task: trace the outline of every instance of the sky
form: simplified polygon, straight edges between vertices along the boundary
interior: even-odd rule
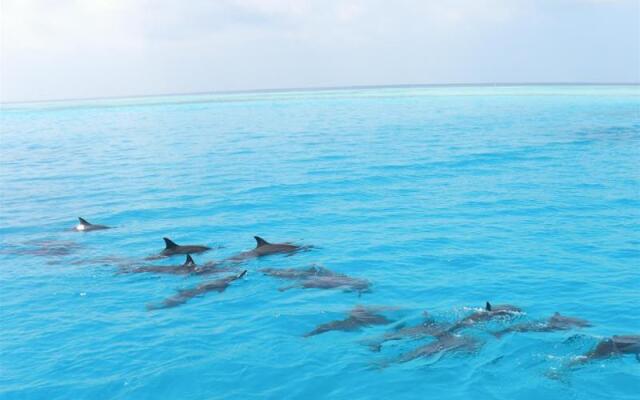
[[[407,84],[588,82],[593,83],[640,83],[640,0],[260,0],[0,0],[0,102],[265,89]]]

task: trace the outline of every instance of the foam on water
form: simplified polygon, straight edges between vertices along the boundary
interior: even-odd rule
[[[562,367],[609,335],[640,333],[640,294],[640,89],[636,86],[554,86],[460,87],[456,86],[248,93],[12,105],[3,106],[0,115],[2,150],[0,162],[0,261],[0,397],[4,399],[310,398],[359,399],[377,398],[510,399],[635,399],[640,390],[640,365],[632,356],[595,361],[565,374]],[[419,347],[429,339],[387,342],[377,354],[363,344],[395,326],[378,325],[352,332],[331,332],[303,339],[303,335],[322,323],[342,319],[357,304],[391,307],[383,313],[389,318],[412,325],[420,322],[424,311],[443,321],[455,322],[488,301],[519,306],[524,312],[514,322],[545,319],[556,312],[589,320],[594,327],[551,333],[514,333],[497,340],[486,331],[503,329],[511,322],[500,319],[465,331],[483,344],[474,352],[460,352],[379,368],[386,361]],[[215,248],[193,257],[198,265],[254,247],[254,234],[274,242],[290,241],[315,247],[309,252],[253,260],[243,264],[249,274],[220,293],[210,292],[176,308],[148,311],[145,307],[213,278],[164,274],[118,274],[119,265],[137,263],[163,249],[162,237]],[[371,293],[308,289],[276,290],[291,283],[261,274],[258,269],[306,267],[315,264],[373,283]],[[77,214],[115,229],[81,233],[71,231]],[[177,258],[155,262],[175,266]]]

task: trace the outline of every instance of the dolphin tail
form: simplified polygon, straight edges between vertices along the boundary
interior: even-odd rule
[[[165,249],[169,249],[174,248],[179,246],[174,242],[168,238],[164,237],[163,239],[165,243]]]
[[[90,223],[86,220],[80,217],[78,217],[78,219],[80,223],[80,224],[85,225],[91,225],[91,223]]]

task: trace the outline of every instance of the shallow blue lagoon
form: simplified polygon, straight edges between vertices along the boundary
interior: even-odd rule
[[[423,87],[247,93],[5,105],[0,112],[1,167],[0,250],[0,397],[4,399],[260,399],[382,399],[635,399],[640,390],[640,364],[632,355],[597,361],[570,370],[566,365],[608,335],[640,333],[640,88],[636,86],[517,86],[509,87]],[[163,249],[163,235],[183,244],[207,244],[217,249],[193,257],[201,264],[253,248],[256,234],[274,242],[288,241],[315,246],[311,251],[248,261],[242,265],[249,273],[222,293],[208,293],[176,308],[147,311],[147,306],[215,277],[118,273],[120,264],[136,262]],[[380,352],[372,352],[365,343],[401,325],[422,322],[424,310],[440,322],[455,321],[489,302],[517,305],[525,311],[514,323],[547,318],[556,311],[591,321],[591,328],[547,333],[517,333],[497,339],[488,332],[509,326],[509,321],[492,321],[459,331],[482,344],[473,352],[454,352],[402,363],[390,362],[433,339],[409,339],[385,343]],[[371,293],[313,289],[276,290],[291,283],[263,275],[258,269],[305,267],[316,264],[372,283]],[[316,325],[342,318],[356,305],[390,307],[380,312],[396,323],[347,332],[332,332],[304,338]],[[71,232],[78,215],[115,229],[85,233]],[[182,256],[154,264],[181,264]]]

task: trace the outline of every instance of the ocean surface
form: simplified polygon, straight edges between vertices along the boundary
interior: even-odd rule
[[[2,105],[0,117],[0,399],[533,399],[637,399],[640,392],[640,364],[633,355],[597,360],[572,368],[571,362],[611,334],[640,334],[640,86],[451,86],[238,93]],[[184,256],[146,262],[144,258],[164,249],[163,236],[182,244],[206,244],[215,249],[193,257],[200,264],[254,248],[254,234],[271,241],[314,246],[308,251],[249,260],[234,267],[249,272],[221,293],[209,292],[174,308],[147,310],[180,290],[236,273],[202,276],[118,273],[133,264],[181,265]],[[430,336],[386,342],[377,353],[366,344],[386,333],[423,322],[425,311],[438,322],[454,322],[482,308],[487,301],[521,307],[520,315],[471,325],[455,334],[476,340],[476,349],[445,352],[400,363],[402,356],[433,340]],[[263,275],[261,268],[301,268],[316,265],[372,283],[370,292],[303,288],[278,291],[293,282]],[[555,312],[588,320],[593,327],[554,332],[522,332],[496,338],[490,333],[517,323],[547,319]],[[357,305],[374,308],[393,323],[303,337],[320,324],[346,318]],[[72,231],[79,216],[114,229],[82,233]]]

